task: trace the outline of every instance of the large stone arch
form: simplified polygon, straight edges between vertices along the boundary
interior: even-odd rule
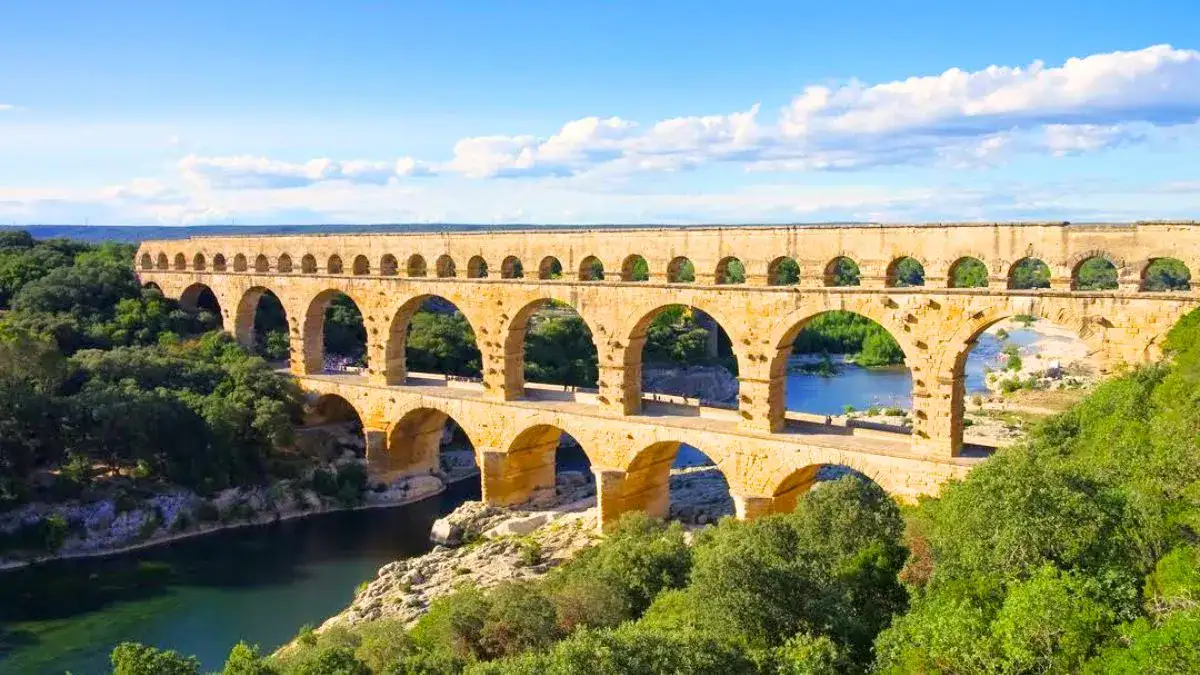
[[[325,327],[325,316],[329,306],[339,294],[344,294],[358,307],[365,320],[368,316],[367,312],[371,306],[364,298],[357,295],[352,289],[336,288],[326,288],[315,295],[307,302],[301,322],[301,343],[303,352],[301,356],[304,374],[318,374],[323,372],[325,367],[324,339]],[[370,345],[371,337],[368,332],[367,339],[366,357],[370,366]]]
[[[401,416],[391,424],[387,430],[386,452],[378,457],[371,457],[372,467],[377,472],[391,474],[406,474],[437,471],[439,467],[438,459],[447,420],[453,420],[477,450],[476,440],[471,431],[436,401],[429,401],[420,406],[405,410]]]
[[[408,331],[412,318],[428,300],[439,298],[454,305],[467,321],[476,337],[476,346],[482,351],[479,341],[483,324],[469,312],[467,299],[458,294],[441,295],[429,293],[408,297],[391,311],[387,330],[383,337],[383,364],[374,368],[375,378],[389,385],[401,385],[405,383],[408,373],[406,354]]]
[[[266,286],[252,286],[244,291],[238,301],[233,323],[233,333],[236,340],[247,349],[252,349],[256,346],[255,319],[259,303],[263,296],[269,293],[278,297],[283,308],[290,334],[294,325],[294,319],[288,315],[288,306],[278,294]]]
[[[181,292],[179,296],[180,307],[192,312],[197,312],[203,309],[208,309],[217,316],[223,326],[223,314],[220,299],[213,288],[203,282],[197,282],[190,285]],[[210,301],[213,306],[207,308],[202,305]]]
[[[562,421],[556,420],[535,420],[530,424],[521,427],[509,438],[502,439],[502,450],[484,457],[483,466],[484,494],[493,496],[493,501],[509,504],[521,503],[546,494],[552,494],[556,478],[556,455],[563,433],[568,434],[578,442],[589,463],[595,466],[598,460],[583,433],[573,433],[564,427]]]
[[[592,342],[596,349],[598,360],[601,352],[601,344],[598,340],[594,321],[590,321],[576,305],[552,297],[540,297],[527,302],[516,311],[501,329],[503,338],[504,372],[505,376],[504,387],[510,398],[524,395],[525,380],[524,373],[524,354],[529,320],[538,311],[554,303],[560,303],[569,307],[582,320],[591,336]]]

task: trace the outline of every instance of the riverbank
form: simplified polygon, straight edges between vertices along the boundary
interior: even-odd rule
[[[112,499],[88,503],[31,504],[0,517],[0,532],[10,532],[53,518],[73,525],[75,533],[65,537],[56,552],[0,559],[0,572],[52,561],[108,557],[235,529],[260,526],[301,518],[338,512],[397,507],[415,503],[440,495],[448,485],[478,476],[471,451],[444,451],[443,472],[400,477],[388,485],[362,490],[359,503],[349,503],[304,487],[301,481],[279,481],[268,486],[226,490],[207,500],[193,493],[177,491],[155,496],[122,511]]]

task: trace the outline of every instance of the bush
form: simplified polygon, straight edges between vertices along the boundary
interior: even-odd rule
[[[132,642],[124,642],[117,645],[112,652],[111,661],[113,668],[113,675],[198,675],[200,666],[199,661],[194,657],[185,657],[174,651],[162,650]]]

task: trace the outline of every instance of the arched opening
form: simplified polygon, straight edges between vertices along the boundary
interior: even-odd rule
[[[958,259],[950,266],[948,274],[948,286],[952,288],[983,288],[988,286],[989,275],[987,267],[979,258],[966,256]]]
[[[207,328],[219,328],[222,324],[222,313],[217,297],[210,287],[204,284],[197,283],[189,286],[180,294],[180,307],[187,311],[198,315],[198,320]]]
[[[824,285],[828,287],[840,287],[859,286],[861,282],[860,270],[856,262],[849,258],[843,256],[835,258],[828,263],[824,271]]]
[[[1118,289],[1118,271],[1115,265],[1107,258],[1101,255],[1096,255],[1080,261],[1072,271],[1072,290],[1091,291]]]
[[[501,278],[508,279],[516,279],[524,277],[523,265],[517,257],[513,256],[506,256],[502,262],[501,271]]]
[[[407,412],[393,425],[388,434],[386,457],[371,458],[374,469],[379,473],[409,475],[419,473],[430,473],[449,483],[471,478],[477,483],[479,479],[474,444],[461,426],[445,412],[431,408],[419,408]]]
[[[559,427],[547,424],[539,424],[528,428],[518,434],[509,447],[504,461],[503,476],[496,477],[511,491],[507,498],[510,503],[530,502],[539,506],[567,505],[594,497],[596,493],[590,460],[585,450],[575,438]]]
[[[227,268],[227,264],[225,256],[219,253],[214,255],[212,267],[214,271],[224,272]]]
[[[1050,269],[1044,262],[1037,258],[1027,257],[1016,262],[1010,270],[1008,278],[1008,288],[1013,289],[1023,290],[1036,289],[1045,289],[1050,288]]]
[[[359,255],[354,258],[352,270],[354,275],[359,276],[370,275],[370,266],[369,259],[364,255]]]
[[[528,304],[516,314],[510,324],[505,346],[507,354],[522,354],[522,362],[508,365],[522,369],[517,371],[523,373],[524,382],[560,385],[566,390],[582,387],[591,388],[597,386],[598,370],[597,349],[590,329],[574,308],[564,303],[551,300],[540,300]],[[511,386],[517,386],[518,382],[510,382]]]
[[[438,278],[451,278],[456,277],[456,266],[454,261],[449,255],[440,255],[436,262],[436,270]]]
[[[306,356],[305,360],[307,372],[363,373],[367,366],[366,332],[359,307],[350,297],[339,291],[330,289],[322,292],[311,302],[306,313],[304,328]]]
[[[668,264],[667,275],[667,279],[669,283],[690,283],[695,281],[695,268],[692,262],[686,257],[681,256],[675,258]]]
[[[885,327],[868,317],[851,311],[833,310],[806,317],[785,334],[781,342],[781,351],[772,364],[772,378],[783,378],[785,410],[819,416],[812,422],[836,416],[883,425],[896,430],[911,426],[912,379],[901,345]]]
[[[174,259],[174,269],[178,271],[182,271],[187,269],[187,264],[185,255],[182,253],[177,253]]]
[[[641,282],[648,281],[650,277],[649,270],[649,266],[645,258],[637,254],[633,254],[626,257],[622,264],[622,280],[628,282]]]
[[[924,266],[914,258],[906,256],[896,259],[888,266],[886,274],[886,284],[890,287],[916,287],[925,285],[925,273]]]
[[[799,499],[813,488],[818,487],[819,483],[839,480],[848,476],[854,476],[865,482],[874,482],[870,477],[848,466],[839,464],[813,464],[796,470],[786,476],[775,488],[772,494],[772,513],[788,513],[794,510]]]
[[[1185,291],[1190,290],[1190,270],[1183,262],[1175,258],[1164,257],[1152,259],[1142,272],[1141,281],[1141,289],[1150,292]]]
[[[436,374],[447,380],[453,378],[476,379],[481,376],[481,357],[472,325],[453,303],[439,296],[424,295],[408,300],[393,316],[387,337],[384,375],[388,384],[405,384],[409,373]]]
[[[167,255],[164,253],[159,253],[156,260],[156,268],[159,270],[169,270],[169,261]]]
[[[144,295],[148,292],[159,298],[164,297],[161,287],[153,281],[142,284],[143,294]]]
[[[778,257],[769,264],[768,271],[768,285],[777,286],[794,285],[799,283],[800,277],[800,267],[796,261],[789,257]]]
[[[626,368],[639,368],[641,373],[641,392],[635,393],[664,394],[668,397],[653,396],[650,398],[673,402],[675,397],[683,397],[683,403],[727,407],[736,406],[739,387],[737,360],[728,334],[712,316],[696,308],[683,305],[667,305],[651,312],[640,320],[630,338],[626,356]]]
[[[418,254],[414,254],[409,257],[406,266],[406,272],[407,276],[417,278],[427,276],[427,266],[425,258]],[[452,271],[449,276],[454,276]],[[439,268],[439,276],[441,276]]]
[[[192,269],[198,271],[204,271],[206,268],[206,260],[204,255],[200,253],[197,253],[193,256]]]
[[[581,261],[579,271],[579,277],[580,281],[599,281],[604,279],[604,268],[600,259],[595,256],[587,256]]]
[[[676,441],[665,441],[652,444],[638,453],[627,467],[622,491],[627,508],[646,511],[650,516],[676,519],[689,524],[707,524],[734,513],[734,505],[726,478],[714,462],[698,448]]]
[[[245,272],[248,268],[247,257],[243,254],[237,254],[234,258],[233,268],[235,272]]]
[[[361,459],[366,457],[366,446],[362,419],[354,405],[342,397],[335,394],[325,394],[315,398],[305,406],[303,427],[296,431],[297,445],[326,464],[339,461],[349,454]]]
[[[280,255],[277,261],[277,270],[279,273],[290,274],[293,270],[293,263],[291,257],[286,253]]]
[[[561,278],[563,268],[561,263],[556,257],[548,256],[543,259],[539,265],[539,279],[546,280],[555,280]]]
[[[380,274],[383,276],[394,276],[398,275],[398,261],[394,255],[390,254],[386,254],[381,257],[380,264]]]
[[[742,262],[737,257],[727,257],[718,262],[715,277],[716,284],[743,284],[746,280],[745,268]]]
[[[485,260],[480,256],[474,256],[468,261],[467,278],[486,278],[488,275],[488,266]]]
[[[343,274],[343,263],[341,257],[335,254],[330,256],[328,259],[326,268],[327,274]]]
[[[302,257],[301,268],[302,273],[307,274],[313,274],[317,273],[317,262],[314,256],[310,254],[307,254]]]
[[[1023,436],[1029,425],[1052,413],[1064,410],[1082,398],[1102,377],[1107,366],[1097,348],[1104,338],[1096,333],[1094,344],[1090,344],[1076,330],[1037,316],[1018,314],[991,321],[976,330],[954,360],[955,388],[952,405],[963,414],[963,422],[957,432],[971,444],[990,447],[1006,445]],[[1017,415],[1012,414],[1014,409],[1023,411]]]
[[[240,300],[235,321],[234,333],[239,342],[248,349],[269,361],[276,362],[286,362],[290,360],[290,335],[289,324],[285,309],[277,296],[271,291],[263,287],[254,287],[247,291]]]
[[[270,271],[270,265],[268,257],[260,253],[255,260],[255,273],[266,273]]]
[[[140,267],[144,270],[148,270],[153,268],[153,259],[149,253],[142,253],[140,260]]]

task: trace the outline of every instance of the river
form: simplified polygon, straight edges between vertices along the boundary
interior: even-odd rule
[[[231,530],[137,552],[98,559],[62,561],[0,575],[0,672],[38,674],[71,671],[77,675],[108,672],[108,655],[120,640],[134,640],[197,655],[206,670],[218,670],[233,644],[243,639],[271,650],[292,638],[304,624],[317,624],[348,605],[358,584],[373,577],[379,567],[393,560],[427,552],[429,531],[436,518],[479,494],[478,480],[457,483],[439,497],[408,506],[327,514],[269,525]],[[874,405],[908,407],[912,382],[907,369],[845,367],[834,377],[794,374],[788,376],[788,408],[837,415],[849,404],[860,410]],[[967,362],[968,390],[982,389],[984,367],[994,364],[1002,344],[986,333]],[[582,453],[561,453],[557,465],[569,469],[587,468]],[[683,447],[676,464],[691,465],[706,460],[695,448]],[[1013,331],[1008,340],[1024,347],[1038,338],[1034,331]]]

